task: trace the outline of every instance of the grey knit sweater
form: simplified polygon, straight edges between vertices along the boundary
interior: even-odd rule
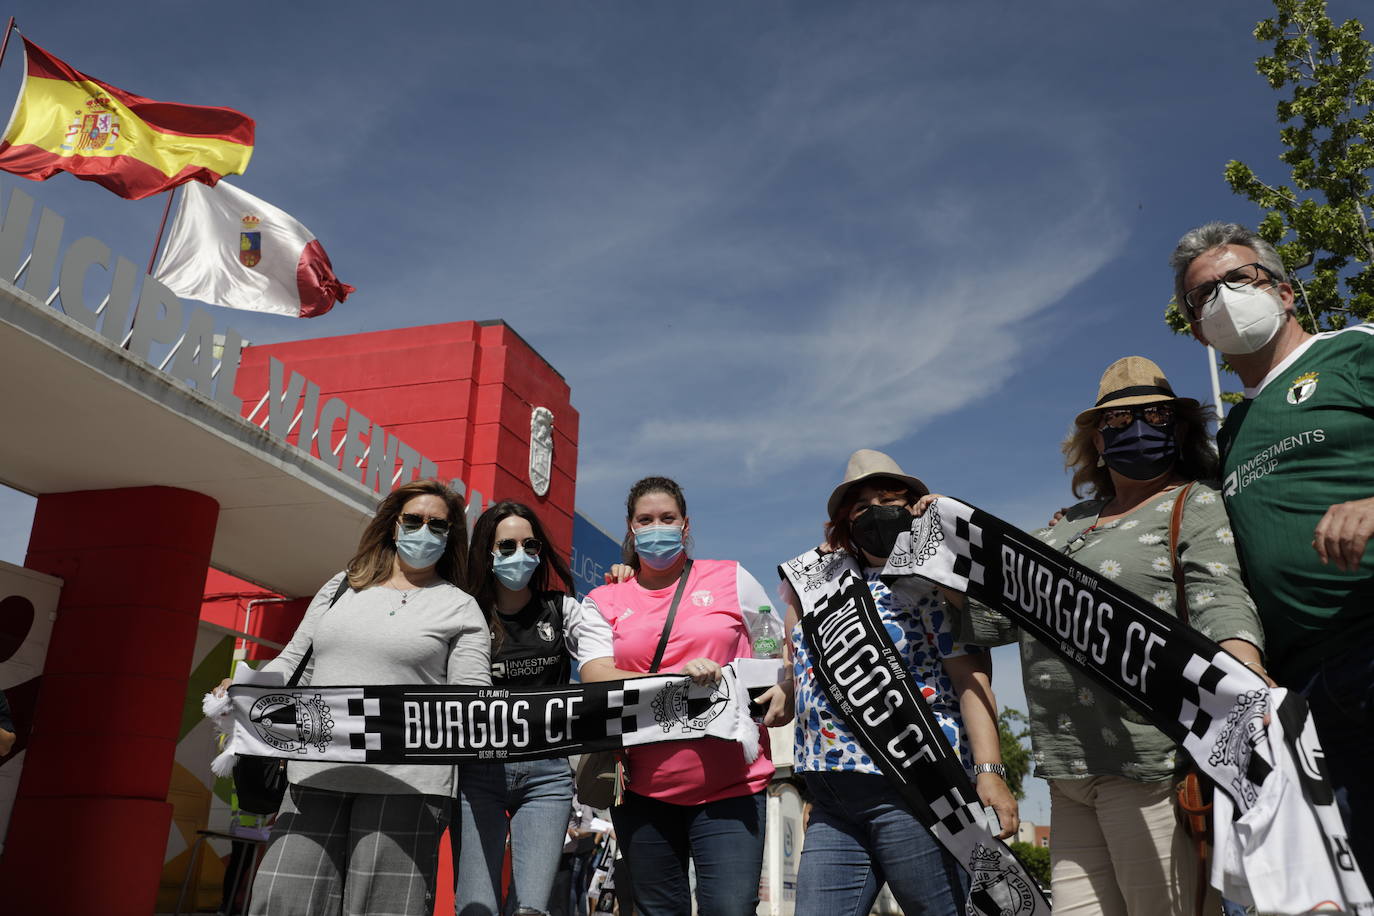
[[[314,654],[301,683],[320,686],[343,685],[455,684],[490,685],[490,635],[475,599],[445,581],[406,594],[386,587],[372,587],[359,592],[347,591],[331,609],[328,604],[344,574],[339,572],[317,593],[295,634],[279,656],[264,665],[262,670],[279,672],[288,679],[313,641]],[[291,761],[288,767],[289,782],[315,788],[356,793],[453,795],[453,767],[440,765],[368,764]]]

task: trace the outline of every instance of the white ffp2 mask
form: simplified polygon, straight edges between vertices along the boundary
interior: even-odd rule
[[[1207,341],[1224,355],[1246,355],[1260,350],[1273,339],[1282,325],[1286,310],[1274,289],[1261,289],[1254,286],[1231,289],[1223,284],[1218,286],[1215,299],[1206,307],[1198,324]]]

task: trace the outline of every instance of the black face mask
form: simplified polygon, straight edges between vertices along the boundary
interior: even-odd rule
[[[1167,472],[1178,459],[1179,449],[1174,437],[1174,425],[1161,428],[1152,426],[1139,419],[1124,429],[1101,429],[1104,446],[1102,456],[1108,467],[1129,478],[1137,480],[1151,480]]]
[[[910,529],[913,518],[905,506],[887,506],[873,505],[865,509],[851,524],[851,536],[855,545],[874,557],[885,558],[890,555],[900,534]]]

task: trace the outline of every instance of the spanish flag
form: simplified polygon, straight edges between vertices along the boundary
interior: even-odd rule
[[[194,179],[213,186],[223,175],[243,173],[253,152],[255,121],[233,109],[161,102],[134,95],[77,71],[25,38],[26,79],[8,129],[0,143],[0,169],[34,180],[45,180],[62,170],[98,184],[127,199],[142,199]]]

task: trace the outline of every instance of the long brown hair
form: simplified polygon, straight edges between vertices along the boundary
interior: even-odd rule
[[[635,548],[635,538],[630,526],[638,500],[644,496],[654,493],[663,493],[674,499],[680,514],[685,522],[687,518],[687,507],[683,491],[679,484],[669,478],[658,476],[650,476],[640,480],[631,487],[626,502],[626,518],[627,532],[622,543],[622,562],[632,567],[637,572],[641,569],[640,560]],[[685,541],[683,549],[687,550],[691,544]]]
[[[355,590],[361,590],[385,581],[393,571],[395,554],[395,529],[405,504],[417,496],[434,495],[443,500],[447,506],[450,529],[444,551],[434,568],[439,577],[466,591],[467,547],[466,509],[464,498],[437,479],[426,479],[406,483],[398,487],[380,501],[376,513],[361,537],[357,551],[347,566],[349,584]]]
[[[1173,400],[1175,416],[1174,435],[1179,447],[1179,456],[1175,466],[1177,473],[1189,481],[1218,479],[1220,472],[1220,460],[1205,427],[1215,414],[1211,408]],[[1077,423],[1060,447],[1065,457],[1065,467],[1072,472],[1072,493],[1078,498],[1110,499],[1116,494],[1108,467],[1099,464],[1100,454],[1093,439],[1101,413],[1096,413]]]
[[[531,526],[533,537],[541,542],[540,563],[531,576],[529,587],[534,595],[540,597],[553,589],[552,577],[556,576],[563,588],[571,591],[573,581],[568,565],[551,543],[537,514],[525,504],[514,501],[501,501],[485,510],[474,525],[468,564],[470,591],[486,618],[493,637],[492,651],[498,649],[505,636],[505,629],[500,614],[496,612],[496,592],[498,582],[493,572],[493,551],[497,527],[502,520],[514,516],[525,519]]]
[[[850,514],[858,499],[859,491],[864,487],[871,487],[878,491],[880,498],[902,497],[907,505],[912,505],[920,497],[910,486],[894,478],[878,476],[859,481],[848,488],[825,526],[826,543],[832,549],[842,549],[852,557],[862,559],[863,555],[853,542]]]

